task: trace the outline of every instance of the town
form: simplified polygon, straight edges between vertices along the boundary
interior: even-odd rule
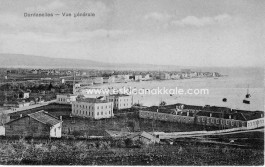
[[[217,79],[224,76],[217,72],[200,72],[189,69],[183,69],[180,71],[122,71],[100,70],[56,69],[1,69],[1,98],[0,117],[1,121],[0,131],[3,141],[20,139],[34,139],[38,141],[54,140],[55,144],[58,140],[64,141],[71,140],[81,141],[86,140],[96,145],[92,147],[129,148],[140,148],[158,145],[170,146],[179,143],[183,143],[183,139],[189,140],[189,143],[197,144],[198,140],[202,140],[201,144],[205,142],[219,144],[224,144],[235,147],[257,147],[257,145],[253,145],[253,140],[249,139],[244,141],[236,140],[234,135],[244,135],[246,131],[255,134],[264,128],[264,111],[251,111],[235,109],[226,107],[205,105],[206,106],[191,105],[179,103],[169,104],[162,100],[158,106],[145,106],[140,103],[133,102],[133,95],[123,94],[87,94],[79,90],[86,89],[100,89],[96,86],[114,83],[119,83],[126,84],[130,82],[145,82],[171,80],[199,79],[206,78]],[[223,138],[218,136],[226,136],[231,135],[227,141],[218,142],[209,138],[214,137],[223,140]],[[138,164],[136,160],[129,159],[127,162]],[[161,163],[162,159],[158,159],[156,163],[155,161],[151,164]],[[179,146],[178,151],[182,150],[184,146]],[[254,142],[260,142],[260,139]],[[4,154],[3,157],[9,157]],[[112,164],[120,164],[116,162]]]

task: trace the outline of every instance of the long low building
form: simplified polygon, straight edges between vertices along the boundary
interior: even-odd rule
[[[77,95],[69,94],[60,94],[62,95],[57,95],[56,102],[56,103],[63,104],[72,104],[72,102],[76,101]]]
[[[154,112],[150,111],[140,111],[139,114],[140,118],[149,119],[153,119],[162,121],[177,122],[182,123],[186,123],[193,124],[194,122],[194,117],[189,115],[178,115],[171,113]]]
[[[154,106],[139,111],[139,117],[146,119],[153,119],[162,121],[177,122],[182,123],[195,124],[209,126],[213,126],[223,128],[233,128],[244,127],[248,129],[254,129],[260,127],[264,127],[264,111],[252,111],[234,110],[227,108],[223,107],[209,106],[202,107],[196,106],[190,106],[181,104],[166,106],[162,109]]]
[[[110,118],[114,116],[113,111],[113,102],[109,102],[109,101],[92,98],[81,98],[72,103],[72,116],[84,117],[88,118],[99,119],[106,118]]]
[[[264,125],[264,117],[263,113],[258,111],[252,112],[245,112],[247,111],[241,112],[235,112],[227,113],[217,112],[205,111],[201,111],[196,114],[196,118],[195,123],[197,124],[211,126],[228,128],[232,128],[245,127],[249,129],[252,129],[265,126]]]

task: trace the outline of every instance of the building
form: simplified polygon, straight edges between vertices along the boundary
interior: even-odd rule
[[[209,126],[213,126],[223,128],[235,128],[244,127],[248,129],[253,129],[264,126],[264,116],[263,112],[259,111],[252,112],[244,111],[239,111],[233,110],[230,112],[226,112],[206,111],[201,111],[196,114],[195,122],[197,124]]]
[[[103,83],[114,83],[115,81],[115,77],[113,76],[109,76],[111,77],[104,77],[103,79]]]
[[[109,100],[107,101],[113,102],[114,106],[113,108],[117,110],[131,108],[133,104],[133,101],[132,96],[131,96],[124,94],[114,94],[112,95],[106,96],[106,100]]]
[[[93,80],[93,84],[103,84],[103,77],[94,77],[92,78]]]
[[[19,90],[18,93],[18,98],[22,99],[26,99],[29,98],[29,92],[23,91],[24,90]]]
[[[129,135],[127,138],[132,140],[133,141],[139,141],[144,144],[150,144],[159,143],[160,141],[160,139],[158,137],[154,136],[153,135],[148,133],[144,131],[142,132],[140,132]]]
[[[109,102],[109,101],[92,98],[79,98],[74,102],[72,104],[72,116],[84,117],[89,118],[98,119],[107,118],[111,118],[113,115],[114,117],[113,110],[113,102]]]
[[[159,76],[160,79],[163,80],[169,80],[170,79],[170,75],[167,73],[160,73]]]
[[[72,102],[76,101],[77,95],[69,94],[64,94],[60,95],[57,95],[56,98],[56,102],[60,104],[72,104]]]
[[[193,124],[194,122],[194,114],[193,112],[185,111],[176,112],[173,108],[173,110],[163,109],[149,110],[148,112],[148,109],[144,109],[139,111],[139,117],[142,118],[147,119],[151,119],[163,121],[176,122],[189,124]]]
[[[178,74],[173,74],[170,76],[172,80],[173,79],[180,79],[181,78],[181,74],[176,73]]]
[[[28,114],[17,119],[11,121],[5,124],[5,136],[11,137],[12,136],[21,136],[42,137],[51,137],[60,138],[61,136],[62,125],[62,121],[55,117],[42,110],[37,112],[29,114]]]
[[[7,102],[3,104],[4,107],[8,107],[19,108],[30,106],[30,102],[23,102],[13,101],[9,101],[11,102]]]
[[[148,81],[146,80],[150,80],[150,75],[148,74],[144,74],[143,76],[142,74],[142,78],[141,76],[142,80]]]
[[[80,84],[80,86],[89,86],[93,85],[94,81],[93,79],[89,78],[82,78]]]
[[[135,75],[134,78],[135,81],[141,81],[142,79],[142,75]]]

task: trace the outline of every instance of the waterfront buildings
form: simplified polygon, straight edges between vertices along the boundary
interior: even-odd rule
[[[159,76],[160,79],[163,80],[169,80],[170,79],[170,75],[167,73],[160,73]]]
[[[131,96],[124,94],[114,94],[112,95],[106,96],[106,100],[111,101],[109,102],[113,102],[114,106],[113,108],[117,110],[129,108],[131,108],[133,104],[132,96]]]
[[[29,114],[28,114],[5,124],[5,136],[11,137],[12,136],[22,136],[41,137],[51,137],[60,138],[61,136],[62,125],[62,121],[55,117],[42,110],[37,112]]]
[[[74,102],[72,104],[72,111],[71,115],[74,116],[90,118],[97,119],[107,118],[111,118],[113,115],[113,102],[110,102],[106,100],[102,100],[93,98],[79,98]]]

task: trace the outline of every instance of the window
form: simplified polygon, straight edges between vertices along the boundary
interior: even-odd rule
[[[214,123],[214,119],[211,119],[211,123]]]
[[[99,112],[97,112],[97,115],[99,115]]]
[[[101,115],[103,115],[103,112],[101,112]]]
[[[219,119],[217,119],[216,122],[216,124],[219,124]]]

